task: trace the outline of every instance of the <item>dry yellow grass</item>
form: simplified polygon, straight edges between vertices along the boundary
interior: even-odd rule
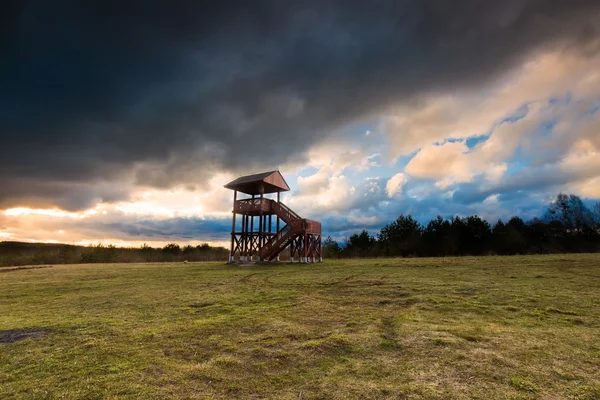
[[[330,261],[320,264],[239,267],[213,263],[56,266],[52,268],[13,271],[0,274],[0,332],[32,335],[0,345],[0,398],[71,399],[257,398],[292,399],[536,399],[600,399],[600,255],[551,256]]]

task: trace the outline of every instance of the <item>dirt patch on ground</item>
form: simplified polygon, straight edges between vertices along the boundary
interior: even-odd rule
[[[38,338],[49,333],[45,330],[21,329],[15,329],[11,330],[0,331],[0,344],[6,344],[11,343],[29,338]]]
[[[47,265],[49,266],[28,266],[8,267],[0,267],[0,273],[5,272],[10,272],[22,270],[37,269],[47,268],[51,268],[54,266],[50,265]]]

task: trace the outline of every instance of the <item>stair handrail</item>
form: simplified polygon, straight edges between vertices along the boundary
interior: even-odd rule
[[[278,206],[281,208],[285,211],[292,215],[295,219],[301,219],[301,217],[290,208],[283,203],[280,202],[276,204],[280,205]]]
[[[283,220],[290,225],[298,225],[298,221],[302,221],[302,218],[289,208],[282,203],[272,202],[272,210]]]

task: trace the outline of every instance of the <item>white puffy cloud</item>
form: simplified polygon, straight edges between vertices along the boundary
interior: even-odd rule
[[[358,204],[364,204],[365,197],[372,198],[380,188],[374,183],[379,181],[375,179],[356,179],[352,177],[358,173],[367,171],[378,166],[375,160],[379,155],[375,150],[382,142],[370,140],[373,135],[366,135],[370,137],[364,142],[357,142],[347,141],[343,142],[331,141],[317,146],[310,150],[309,155],[308,165],[317,170],[309,176],[297,176],[297,189],[284,195],[283,200],[301,215],[318,217],[320,213],[329,213],[346,212]]]
[[[403,173],[397,173],[388,180],[386,184],[386,191],[387,195],[391,198],[396,196],[402,194],[402,190],[407,181],[406,175]]]
[[[283,200],[291,207],[302,215],[317,215],[322,212],[329,210],[334,210],[347,209],[348,202],[356,192],[356,188],[348,179],[345,175],[332,176],[327,174],[325,170],[323,169],[302,181],[299,178],[299,188],[298,192],[285,195]],[[323,184],[315,185],[305,184],[306,180],[314,182],[317,180]]]

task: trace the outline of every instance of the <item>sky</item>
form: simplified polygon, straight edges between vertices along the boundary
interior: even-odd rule
[[[600,199],[600,3],[596,0],[434,0],[257,2],[139,1],[7,1],[0,3],[0,240],[56,242],[81,244],[108,243],[125,246],[205,243],[226,244],[230,233],[232,192],[222,186],[241,175],[279,169],[292,187],[281,199],[301,216],[322,221],[324,234],[339,240],[364,228],[373,233],[401,214],[410,214],[423,223],[438,215],[445,217],[477,214],[491,222],[517,215],[527,219],[538,216],[558,192],[574,193],[591,202]]]

